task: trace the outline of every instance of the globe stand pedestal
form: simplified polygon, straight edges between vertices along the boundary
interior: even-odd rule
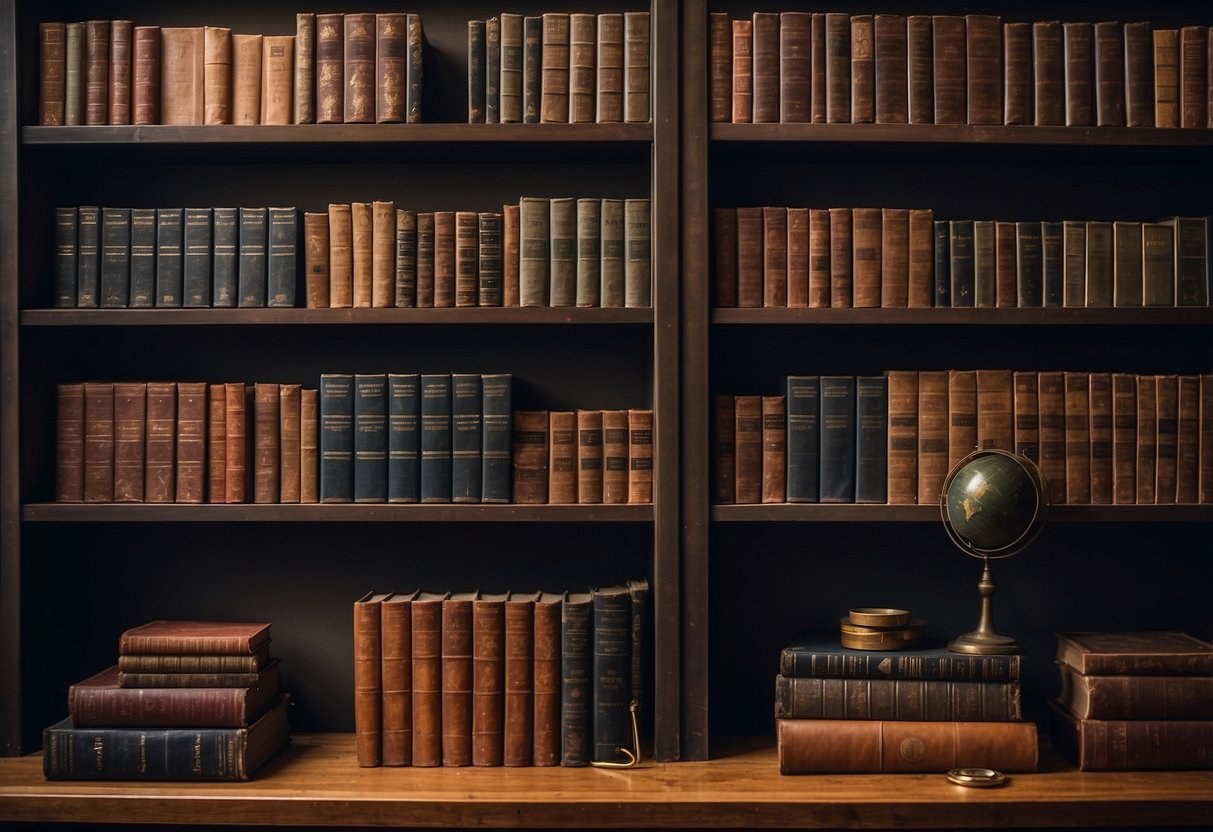
[[[990,558],[985,556],[982,575],[977,588],[982,599],[979,622],[976,630],[959,636],[948,644],[948,651],[966,654],[987,655],[1004,655],[1022,654],[1022,649],[1014,638],[998,634],[993,627],[993,596],[997,587],[992,579],[990,567]]]

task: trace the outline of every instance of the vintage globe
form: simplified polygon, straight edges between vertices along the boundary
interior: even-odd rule
[[[1001,558],[1014,554],[1029,544],[1042,528],[1047,507],[1047,491],[1039,471],[1030,459],[999,450],[982,450],[969,455],[955,466],[945,481],[941,502],[944,524],[953,542],[965,552],[975,557]]]

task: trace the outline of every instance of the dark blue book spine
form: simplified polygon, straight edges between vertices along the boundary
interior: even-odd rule
[[[79,225],[77,279],[77,308],[97,308],[99,304],[100,247],[100,208],[93,206],[80,206],[78,210]]]
[[[268,208],[269,235],[268,276],[269,307],[292,307],[296,306],[298,222],[295,207]]]
[[[354,376],[354,502],[387,502],[387,457],[388,451],[387,428],[386,376],[381,374],[359,375]]]
[[[856,464],[855,501],[863,503],[887,503],[888,379],[884,376],[872,377],[860,376],[856,380]]]
[[[820,410],[820,382],[817,376],[789,376],[786,381],[787,423],[787,501],[795,503],[818,502],[820,494],[819,484]]]
[[[949,222],[945,221],[934,221],[934,277],[935,281],[934,302],[934,308],[947,308],[951,306],[950,248],[949,246],[950,234]]]
[[[566,596],[562,604],[561,625],[561,759],[562,766],[587,766],[590,759],[592,738],[590,720],[591,690],[591,597],[588,593]]]
[[[239,214],[238,307],[264,307],[266,303],[267,277],[267,208],[245,208],[241,207]]]
[[[822,376],[820,382],[821,404],[820,485],[821,491],[820,498],[822,503],[844,503],[855,502],[855,381],[854,377],[834,376]]]
[[[1059,222],[1045,222],[1041,224],[1042,250],[1042,271],[1043,307],[1059,307],[1063,305],[1064,291],[1064,265],[1063,224]]]
[[[631,747],[631,738],[629,704],[631,699],[631,605],[629,593],[624,586],[593,590],[593,682],[594,706],[593,717],[594,761],[623,762],[627,759],[619,749]]]
[[[125,308],[129,301],[130,275],[131,209],[103,208],[101,214],[101,254],[100,305],[104,308]]]
[[[482,376],[483,400],[482,479],[482,503],[509,503],[511,499],[512,461],[512,374],[486,374]]]
[[[247,729],[214,729],[74,728],[70,720],[65,720],[44,730],[44,774],[47,779],[156,780],[239,780],[239,759],[229,752]]]
[[[420,501],[420,376],[416,374],[389,374],[387,378],[388,400],[388,502],[415,503]]]
[[[183,303],[184,218],[183,209],[158,209],[157,214],[157,246],[155,307],[181,307]]]
[[[975,300],[974,223],[970,220],[950,221],[950,255],[951,301],[952,307],[974,307]]]
[[[320,502],[344,503],[353,501],[353,415],[354,405],[353,376],[348,374],[322,374],[320,385]]]
[[[451,374],[421,375],[422,402],[421,441],[421,499],[423,503],[449,503],[452,497],[451,438]]]
[[[212,301],[215,307],[231,308],[237,306],[237,277],[239,257],[239,209],[215,207],[213,211],[213,283]]]
[[[69,208],[56,208],[56,221],[54,267],[54,306],[58,308],[73,308],[77,306],[78,234],[78,212],[74,206]]]
[[[129,308],[149,308],[155,305],[157,255],[157,215],[155,209],[131,209]]]
[[[212,251],[212,212],[210,208],[185,208],[183,289],[184,295],[184,307],[211,307]]]
[[[452,501],[456,503],[480,503],[482,498],[482,391],[481,376],[477,374],[453,374],[451,378],[452,408],[452,454],[451,479]]]

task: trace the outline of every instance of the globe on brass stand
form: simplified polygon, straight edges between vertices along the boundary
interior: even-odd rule
[[[957,637],[947,645],[952,652],[983,655],[1016,654],[1023,652],[1014,638],[998,634],[993,624],[993,598],[996,588],[991,576],[990,562],[1016,554],[1028,546],[1042,530],[1047,514],[1048,502],[1047,485],[1036,465],[1026,457],[993,448],[971,453],[955,465],[945,480],[940,500],[941,514],[946,531],[955,545],[968,555],[984,560],[978,591],[981,597],[981,610],[977,629]]]

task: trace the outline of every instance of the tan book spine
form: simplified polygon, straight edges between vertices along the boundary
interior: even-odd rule
[[[246,498],[247,417],[246,406],[247,393],[244,383],[227,383],[225,387],[226,406],[225,461],[225,503],[244,503]]]
[[[376,28],[375,13],[345,13],[344,18],[344,123],[371,123],[375,121]]]
[[[108,123],[108,106],[110,43],[111,24],[110,20],[90,20],[85,23],[85,103],[84,112],[86,125],[104,125]]]
[[[279,503],[299,503],[301,499],[301,408],[302,396],[301,386],[297,384],[282,384],[279,388],[279,427],[280,445],[279,449],[280,491]]]
[[[735,397],[730,395],[715,395],[714,402],[713,447],[714,451],[714,493],[713,502],[717,504],[732,504],[736,502],[736,455],[735,432]]]
[[[145,498],[144,465],[147,396],[146,383],[115,383],[114,387],[113,408],[114,465],[113,470],[113,500],[120,503],[143,502]]]
[[[344,23],[342,14],[316,14],[316,123],[342,123],[344,116]]]
[[[330,297],[330,272],[329,263],[330,249],[329,234],[330,228],[328,214],[319,212],[304,212],[304,245],[306,301],[307,308],[328,308]]]
[[[787,208],[787,307],[804,308],[809,307],[809,211],[804,208]]]
[[[390,594],[371,594],[363,597],[353,605],[354,687],[354,708],[357,764],[361,767],[376,767],[382,764],[382,685],[381,652],[381,604]]]
[[[373,215],[371,203],[356,203],[351,203],[351,222],[352,286],[351,303],[354,308],[368,308],[372,305],[373,285]]]
[[[1177,496],[1178,422],[1178,377],[1174,375],[1157,375],[1156,380],[1156,418],[1155,422],[1156,434],[1155,505],[1174,504]]]
[[[1179,110],[1180,80],[1178,29],[1154,29],[1153,34],[1154,102],[1154,116],[1155,126],[1161,128],[1175,128],[1180,126]]]
[[[212,503],[226,503],[226,389],[224,384],[210,384],[208,388],[208,414],[207,435],[208,455],[207,478],[207,502]]]
[[[751,123],[753,119],[753,31],[752,20],[732,20],[732,98],[731,121],[735,123]]]
[[[735,468],[735,499],[738,504],[753,504],[761,502],[762,488],[762,404],[760,396],[735,396],[735,418],[734,435],[736,459]]]
[[[39,70],[39,124],[46,126],[65,125],[66,93],[66,25],[62,22],[44,22],[39,24],[40,65]]]
[[[147,384],[147,418],[146,429],[144,501],[151,503],[172,503],[175,497],[175,447],[177,390],[174,382],[157,382]]]
[[[520,271],[519,205],[512,204],[502,206],[503,224],[503,304],[507,307],[518,307],[520,303]]]
[[[597,15],[585,13],[572,13],[570,19],[569,119],[569,123],[591,123],[595,121],[595,86]]]
[[[84,385],[80,383],[57,384],[56,437],[56,502],[83,503],[84,474]]]
[[[881,242],[880,247],[880,286],[879,290],[880,306],[902,308],[908,306],[910,259],[910,211],[906,209],[882,209],[880,223]]]
[[[503,765],[504,739],[505,661],[505,606],[507,595],[482,596],[473,601],[473,685],[471,736],[471,763],[477,766],[499,766]]]
[[[945,371],[921,371],[919,375],[918,418],[917,503],[923,505],[934,505],[939,502],[944,481],[948,473],[949,443],[949,373]]]
[[[132,77],[133,123],[137,125],[160,124],[161,86],[161,32],[159,26],[135,26],[134,31],[134,51]]]
[[[1090,373],[1089,378],[1089,399],[1090,476],[1091,504],[1111,504],[1113,487],[1113,441],[1112,380],[1109,373]]]
[[[623,15],[618,13],[598,14],[597,29],[597,66],[596,119],[598,123],[616,123],[624,121],[624,26]]]
[[[263,55],[260,124],[291,124],[293,120],[293,104],[295,41],[294,35],[276,36],[266,35],[263,42]]]
[[[754,308],[762,306],[764,292],[764,223],[763,208],[736,208],[737,224],[737,306],[745,308]]]
[[[394,202],[374,201],[372,205],[372,271],[371,306],[376,308],[393,307],[395,299],[396,234],[396,211]]]
[[[114,429],[114,385],[110,383],[89,382],[84,384],[83,433],[83,502],[88,503],[112,502],[114,497],[115,434]]]
[[[931,209],[912,209],[909,213],[909,265],[907,303],[910,308],[931,308],[934,303],[934,258],[933,213]]]
[[[872,308],[881,306],[882,270],[883,259],[882,244],[882,210],[878,208],[856,208],[852,210],[853,228],[853,303],[855,307]]]
[[[176,489],[176,502],[199,504],[205,500],[205,478],[208,455],[206,440],[207,402],[207,384],[203,382],[181,382],[177,386]]]
[[[569,13],[546,13],[542,15],[543,33],[541,59],[542,65],[540,123],[567,123],[569,119]]]
[[[1136,437],[1136,504],[1154,504],[1156,492],[1157,454],[1157,377],[1152,375],[1138,375],[1136,379],[1137,406],[1136,411],[1137,432]]]
[[[548,502],[555,504],[577,503],[578,455],[576,414],[570,411],[551,411],[550,416],[549,439],[549,464]]]
[[[852,230],[852,210],[848,208],[830,208],[829,212],[830,220],[830,300],[832,308],[852,308],[853,273]]]
[[[204,123],[205,109],[204,79],[205,75],[205,31],[202,27],[182,28],[161,28],[161,116],[163,125],[196,125]]]
[[[132,22],[128,20],[112,20],[111,26],[107,115],[109,125],[126,125],[131,123],[131,83],[133,30]]]
[[[618,410],[603,411],[603,503],[610,504],[627,503],[629,494],[629,438],[628,411]]]
[[[258,34],[233,34],[232,39],[232,123],[239,125],[253,125],[260,124],[264,36]]]
[[[541,593],[534,602],[533,659],[531,676],[533,687],[533,743],[529,759],[537,766],[554,766],[560,764],[561,738],[561,661],[562,639],[561,632],[562,596],[554,593]],[[518,758],[522,760],[524,753],[520,748]],[[525,717],[520,717],[520,722],[525,723]]]
[[[1178,379],[1178,418],[1176,448],[1176,502],[1180,504],[1196,504],[1199,500],[1199,448],[1202,437],[1199,432],[1200,410],[1200,377],[1195,375],[1180,375]]]
[[[1013,445],[1015,453],[1028,458],[1038,465],[1040,464],[1040,444],[1038,378],[1036,372],[1014,372],[1013,376],[1014,394],[1014,436]]]
[[[1199,393],[1200,397],[1198,423],[1199,434],[1198,489],[1198,501],[1202,504],[1213,504],[1213,375],[1205,374],[1200,376],[1199,385]]]
[[[383,766],[399,766],[412,765],[412,620],[411,603],[417,592],[403,594],[394,594],[382,602],[380,608],[380,643],[382,762]]]
[[[318,391],[314,389],[301,389],[300,420],[300,503],[316,503],[318,499],[318,438],[319,424]]]
[[[1120,505],[1130,505],[1136,503],[1136,471],[1137,423],[1136,380],[1132,374],[1116,373],[1111,375],[1112,385],[1112,503]]]
[[[577,477],[577,498],[579,503],[594,504],[603,502],[603,415],[601,410],[577,410],[577,452],[578,456]]]
[[[407,40],[407,15],[403,13],[376,14],[376,123],[403,123],[406,118]]]
[[[782,503],[786,501],[787,447],[787,417],[786,396],[763,396],[762,401],[762,492],[761,498],[763,503]]]
[[[1038,376],[1038,399],[1040,442],[1040,469],[1049,493],[1050,501],[1059,504],[1066,502],[1066,431],[1064,374],[1060,372],[1040,372]]]
[[[809,243],[810,249],[809,272],[809,307],[814,308],[829,308],[831,304],[830,292],[831,288],[831,255],[830,212],[825,209],[809,209]]]
[[[624,121],[628,123],[646,123],[650,121],[650,12],[625,12],[624,20]]]
[[[232,34],[230,28],[214,27],[206,27],[204,31],[204,124],[232,124]]]
[[[628,462],[628,504],[648,504],[653,502],[653,448],[654,414],[652,410],[633,410],[628,411],[628,433],[629,439]]]
[[[1065,426],[1066,470],[1066,502],[1070,504],[1086,504],[1091,503],[1090,456],[1089,378],[1087,373],[1065,372],[1064,376],[1065,384]]]
[[[918,455],[919,451],[919,373],[915,371],[888,371],[888,432],[887,499],[890,504],[916,504],[919,491]]]
[[[875,65],[874,16],[869,14],[861,14],[851,16],[851,48],[850,52],[851,72],[851,123],[871,123],[875,121]]]
[[[949,374],[949,442],[948,469],[953,468],[963,458],[978,449],[977,426],[977,384],[975,371],[951,370]]]
[[[442,605],[445,594],[423,593],[412,601],[412,651],[413,690],[412,694],[413,736],[412,765],[422,767],[442,766]]]
[[[353,304],[353,230],[352,209],[350,204],[329,204],[327,213],[329,225],[329,306],[336,308],[350,308]]]
[[[455,307],[477,306],[479,299],[479,214],[474,211],[457,211],[454,216],[455,238],[455,270],[454,279]]]
[[[543,504],[548,502],[549,428],[549,413],[545,411],[526,411],[516,410],[514,414],[513,435],[513,502],[524,504]]]
[[[277,503],[280,497],[280,464],[281,460],[280,413],[281,398],[278,384],[257,383],[254,388],[254,503]]]
[[[433,268],[433,306],[442,308],[455,307],[455,211],[439,211],[434,213],[434,230],[433,237],[434,245]]]
[[[763,307],[787,307],[787,260],[788,246],[787,223],[787,209],[780,207],[766,207],[762,209],[763,223]]]
[[[294,47],[293,122],[297,124],[309,124],[315,122],[315,75],[316,41],[316,15],[312,13],[296,13],[296,31]]]
[[[1013,407],[1013,387],[1011,370],[977,370],[977,444],[982,450],[994,448],[1014,452]]]

